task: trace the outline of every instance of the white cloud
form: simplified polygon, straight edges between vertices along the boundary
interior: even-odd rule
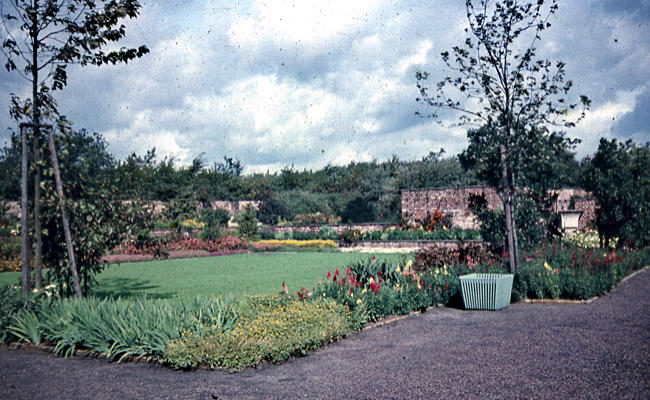
[[[69,68],[69,86],[56,93],[60,108],[77,126],[104,134],[116,156],[123,157],[135,150],[140,154],[155,146],[158,154],[172,156],[185,162],[204,152],[207,163],[220,160],[223,155],[238,157],[244,164],[247,172],[275,170],[294,164],[296,168],[320,168],[328,163],[390,158],[394,153],[402,159],[418,158],[443,146],[451,156],[466,147],[465,127],[446,129],[430,120],[413,116],[418,108],[414,72],[417,68],[431,72],[431,83],[446,75],[438,53],[464,41],[464,5],[456,0],[441,0],[432,4],[413,0],[375,1],[258,0],[251,2],[144,2],[141,18],[127,22],[127,45],[147,44],[152,53],[127,65],[80,68],[75,66]],[[623,117],[639,125],[637,100],[640,88],[649,87],[650,53],[647,39],[650,27],[635,20],[631,12],[614,13],[595,2],[563,1],[551,29],[545,32],[538,48],[541,57],[567,62],[567,77],[575,82],[572,98],[583,92],[593,100],[592,110],[581,124],[566,133],[584,140],[578,152],[583,155],[594,151],[600,136],[623,137],[614,127]],[[4,71],[0,72],[0,90],[28,94],[29,87]],[[4,126],[14,126],[7,113],[8,96],[1,96],[0,139],[5,139]]]
[[[624,115],[634,109],[635,101],[640,92],[639,90],[633,91],[618,91],[614,100],[600,104],[585,113],[585,118],[575,127],[568,131],[569,136],[581,139],[582,143],[577,148],[578,155],[581,157],[594,152],[597,148],[600,137],[612,138],[611,131],[614,124]],[[577,112],[569,117],[575,120],[578,116]]]
[[[414,67],[420,68],[426,65],[429,60],[428,56],[434,44],[429,40],[425,40],[420,42],[419,42],[413,55],[411,55],[400,60],[397,64],[397,73],[402,76],[404,73],[409,72],[414,73],[416,69]]]
[[[257,0],[253,5],[252,15],[235,22],[230,29],[231,40],[234,45],[256,45],[266,42],[272,42],[279,46],[293,45],[299,43],[312,47],[320,47],[322,43],[333,40],[352,31],[366,22],[369,14],[377,7],[379,2],[370,0],[364,1],[330,0],[325,2],[320,0]]]

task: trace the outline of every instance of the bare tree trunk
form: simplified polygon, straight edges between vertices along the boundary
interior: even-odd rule
[[[519,258],[518,237],[516,227],[517,227],[515,206],[516,208],[515,189],[511,187],[511,191],[513,194],[510,205],[511,209],[511,219],[513,234],[513,249],[511,258],[513,258],[515,265],[515,269],[517,269],[519,265]]]
[[[515,266],[515,271],[519,266],[519,252],[518,241],[516,217],[516,180],[513,172],[511,170],[511,180],[510,178],[512,196],[511,205],[512,228],[513,230],[513,254]]]
[[[34,285],[36,289],[40,290],[43,288],[42,281],[42,228],[40,210],[40,182],[41,178],[40,163],[40,159],[39,126],[34,126],[33,131],[34,135],[33,140],[34,162],[35,169],[34,180],[34,232]]]
[[[24,296],[31,292],[31,273],[30,268],[29,245],[28,230],[29,232],[28,219],[28,184],[27,180],[28,176],[27,172],[28,166],[28,153],[27,132],[26,134],[27,125],[20,124],[22,153],[21,164],[21,244],[22,274],[22,281],[21,288]]]
[[[513,227],[513,209],[512,205],[513,197],[511,191],[511,186],[508,178],[509,176],[506,162],[505,147],[504,145],[500,145],[500,157],[502,172],[503,199],[504,205],[504,209],[506,220],[506,230],[510,272],[513,273],[516,271],[515,251],[515,247],[514,243],[515,239],[515,233]]]
[[[60,174],[60,172],[54,139],[53,130],[51,126],[48,132],[51,157],[55,178],[55,182],[59,201],[59,205],[61,213],[70,267],[70,271],[73,279],[73,285],[76,297],[81,298],[82,294],[77,270],[72,242],[70,229],[66,213],[64,196]]]

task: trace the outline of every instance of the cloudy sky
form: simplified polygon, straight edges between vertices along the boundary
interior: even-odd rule
[[[410,1],[406,0],[351,0],[157,1],[142,0],[141,17],[127,23],[128,36],[122,45],[147,45],[152,53],[127,65],[94,67],[70,67],[67,88],[57,94],[60,110],[78,127],[101,133],[109,144],[110,151],[119,158],[155,147],[158,154],[172,156],[185,163],[200,155],[210,164],[226,156],[239,158],[245,166],[245,172],[274,171],[292,165],[299,169],[321,168],[329,163],[342,165],[354,161],[385,160],[394,154],[404,160],[417,159],[441,148],[454,155],[466,147],[465,128],[448,128],[414,114],[420,108],[414,72],[425,69],[436,79],[446,75],[439,53],[463,42],[466,20],[463,0]],[[592,108],[585,120],[566,134],[583,141],[576,151],[580,157],[595,151],[600,137],[650,141],[650,4],[646,0],[561,0],[559,10],[538,46],[538,56],[567,62],[567,76],[574,81],[573,100],[583,93],[592,99]],[[0,145],[8,140],[7,127],[14,126],[8,114],[9,92],[25,96],[30,92],[28,83],[3,70],[0,74]]]

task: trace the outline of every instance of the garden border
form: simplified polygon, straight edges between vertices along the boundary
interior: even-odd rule
[[[601,298],[605,296],[625,282],[631,278],[644,271],[650,269],[650,265],[648,265],[626,276],[611,289],[610,291],[606,292],[599,296],[595,296],[588,299],[580,300],[558,299],[531,299],[525,298],[520,301],[521,302],[529,304],[581,304],[588,305]]]

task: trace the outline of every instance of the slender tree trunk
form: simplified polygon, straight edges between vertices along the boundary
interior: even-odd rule
[[[21,244],[22,274],[22,281],[21,288],[24,296],[31,292],[31,273],[30,268],[29,245],[28,230],[29,232],[28,220],[28,185],[27,178],[28,160],[27,125],[20,124],[22,153],[21,164]]]
[[[40,149],[39,134],[40,136],[38,125],[33,128],[34,135],[33,140],[34,164],[35,168],[34,179],[34,216],[34,243],[33,247],[34,251],[34,285],[36,289],[41,290],[43,286],[42,283],[42,229],[40,207],[40,183],[41,179],[40,162]]]
[[[512,196],[510,206],[511,206],[511,210],[513,238],[513,254],[515,267],[515,271],[519,266],[519,250],[518,243],[516,210],[516,181],[513,170],[511,172],[511,180],[510,178]]]
[[[506,159],[505,145],[500,145],[500,157],[502,173],[503,198],[506,221],[506,231],[509,261],[509,268],[511,273],[516,272],[516,264],[514,255],[515,251],[514,241],[515,239],[515,233],[513,229],[513,217],[512,212],[513,208],[512,205],[513,197],[511,191],[511,186],[508,177],[509,177]]]
[[[60,174],[60,172],[54,139],[53,130],[51,126],[48,131],[49,143],[52,164],[54,172],[56,188],[59,200],[59,205],[61,213],[67,249],[71,274],[73,279],[73,285],[76,297],[81,299],[82,295],[72,242],[69,224],[66,213],[64,196]]]

